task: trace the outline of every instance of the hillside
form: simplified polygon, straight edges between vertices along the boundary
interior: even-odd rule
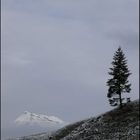
[[[126,104],[123,109],[119,110],[121,109],[117,108],[108,112],[97,117],[90,118],[86,120],[81,121],[67,126],[59,130],[52,134],[48,135],[46,133],[34,135],[22,138],[14,139],[12,140],[139,140],[139,100],[137,100]]]

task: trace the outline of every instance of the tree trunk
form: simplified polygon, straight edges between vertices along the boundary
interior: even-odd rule
[[[120,104],[120,108],[122,108],[122,102],[121,93],[119,93],[119,98]]]

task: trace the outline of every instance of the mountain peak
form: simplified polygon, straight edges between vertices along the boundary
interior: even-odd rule
[[[24,111],[24,113],[20,115],[20,116],[16,118],[15,123],[18,124],[22,125],[25,124],[32,124],[47,125],[52,125],[65,124],[63,123],[65,122],[57,117],[53,116],[49,116],[42,114],[40,114],[32,113],[28,111]]]
[[[24,114],[29,114],[31,112],[25,111],[24,110]]]

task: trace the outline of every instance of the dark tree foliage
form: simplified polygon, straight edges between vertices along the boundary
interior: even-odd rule
[[[131,90],[131,83],[130,85],[128,79],[129,75],[131,75],[130,71],[128,70],[127,61],[123,52],[120,46],[117,51],[115,53],[113,58],[113,62],[111,63],[113,66],[110,70],[109,75],[113,76],[112,77],[111,79],[108,79],[107,84],[108,87],[109,85],[107,97],[109,98],[110,105],[113,106],[120,106],[121,109],[123,105],[123,100],[126,98],[122,98],[122,93],[126,93],[127,92],[129,93]]]

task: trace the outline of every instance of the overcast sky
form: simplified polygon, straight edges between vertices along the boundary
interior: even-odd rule
[[[138,0],[119,0],[115,1],[109,0],[2,0],[2,43],[1,47],[2,59],[2,79],[1,83],[2,87],[2,127],[8,127],[16,118],[19,115],[26,110],[33,112],[56,116],[67,122],[71,122],[97,115],[111,109],[106,96],[108,87],[106,86],[106,82],[109,77],[108,73],[114,53],[117,49],[120,44],[128,60],[128,64],[129,68],[133,74],[129,77],[132,84],[132,90],[130,96],[133,100],[139,98],[139,83],[138,79],[139,75],[138,60],[139,56],[138,39],[139,35],[138,28]]]

